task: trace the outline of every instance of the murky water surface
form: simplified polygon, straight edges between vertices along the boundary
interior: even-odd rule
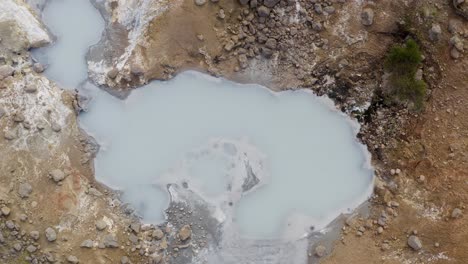
[[[339,214],[362,203],[370,193],[373,173],[368,163],[368,152],[355,140],[356,131],[351,121],[332,107],[330,101],[305,91],[274,93],[259,85],[242,85],[194,72],[186,72],[167,82],[155,81],[132,92],[126,100],[116,98],[88,83],[79,89],[94,97],[88,112],[80,116],[80,123],[102,146],[95,162],[97,179],[124,192],[123,201],[130,202],[148,222],[163,221],[163,211],[168,205],[169,198],[166,188],[168,184],[177,184],[197,192],[209,203],[219,208],[227,225],[233,223],[245,237],[270,238],[304,234],[311,226],[322,227]],[[40,59],[50,64],[46,73],[60,84],[73,89],[86,78],[85,55],[87,47],[97,42],[103,28],[103,22],[98,13],[87,0],[53,0],[44,10],[44,20],[59,40],[54,46],[37,52]]]

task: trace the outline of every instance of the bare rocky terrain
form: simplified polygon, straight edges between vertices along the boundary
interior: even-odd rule
[[[371,199],[369,215],[354,214],[345,218],[339,237],[332,244],[323,242],[309,247],[310,263],[468,263],[468,220],[467,216],[468,182],[468,64],[465,51],[468,37],[467,2],[462,0],[442,1],[287,0],[242,0],[238,1],[216,0],[97,0],[92,3],[100,10],[107,24],[103,39],[88,54],[89,75],[92,81],[117,94],[124,95],[133,89],[155,79],[169,79],[183,70],[194,69],[241,82],[264,84],[274,90],[305,88],[333,99],[338,108],[361,122],[360,140],[368,146],[376,171],[375,193]],[[118,200],[119,194],[94,181],[93,160],[99,146],[78,127],[77,116],[80,111],[80,95],[63,90],[43,75],[44,66],[35,62],[29,52],[31,48],[47,45],[53,40],[41,22],[40,11],[44,1],[3,0],[0,4],[0,258],[2,263],[190,263],[208,244],[216,242],[216,229],[210,229],[209,219],[197,220],[206,216],[196,202],[189,204],[172,203],[167,212],[167,222],[160,226],[142,225],[129,207]],[[418,43],[424,57],[416,75],[428,85],[423,108],[417,110],[412,100],[390,100],[385,96],[392,87],[387,80],[388,72],[383,65],[391,46],[403,44],[409,36]]]

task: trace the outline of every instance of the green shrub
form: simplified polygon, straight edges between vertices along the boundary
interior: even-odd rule
[[[406,43],[402,46],[399,45],[392,48],[386,58],[385,65],[386,70],[391,73],[390,83],[393,88],[390,94],[400,100],[408,100],[414,103],[414,106],[418,109],[422,109],[424,98],[426,94],[426,85],[424,81],[415,79],[416,73],[422,61],[422,55],[418,44],[412,39],[408,39]]]

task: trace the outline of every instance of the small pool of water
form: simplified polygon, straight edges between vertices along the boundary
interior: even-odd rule
[[[299,237],[309,231],[311,226],[322,228],[339,214],[354,208],[370,195],[373,176],[366,149],[356,141],[357,124],[334,109],[329,99],[320,98],[305,90],[276,93],[257,85],[244,85],[194,72],[186,72],[167,82],[155,81],[132,92],[126,100],[120,100],[86,82],[79,89],[93,97],[88,112],[80,116],[80,123],[85,130],[97,139],[101,147],[95,162],[96,178],[102,182],[123,191],[123,200],[132,204],[147,222],[163,222],[163,210],[168,206],[169,196],[166,189],[169,184],[176,184],[194,191],[223,213],[226,225],[235,225],[244,237],[259,238]],[[46,74],[61,84],[73,88],[87,79],[84,57],[88,46],[97,42],[103,28],[103,22],[98,13],[87,0],[52,0],[44,11],[45,22],[59,39],[55,45],[40,51],[40,59],[50,64]]]
[[[86,79],[87,73],[87,65],[85,57],[89,47],[97,43],[101,37],[105,24],[98,10],[87,0],[49,0],[43,11],[42,19],[50,31],[56,38],[54,44],[34,51],[33,54],[37,59],[48,66],[47,73],[52,79],[66,89],[73,89]]]

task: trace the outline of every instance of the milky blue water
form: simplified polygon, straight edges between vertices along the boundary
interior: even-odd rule
[[[194,72],[185,72],[166,82],[156,81],[133,91],[127,99],[120,100],[88,83],[79,89],[93,96],[88,112],[80,116],[80,125],[100,142],[101,148],[95,161],[96,179],[124,192],[123,200],[132,204],[147,222],[163,222],[163,211],[168,205],[169,198],[166,188],[167,184],[183,185],[199,194],[209,203],[216,206],[224,215],[221,219],[228,225],[235,225],[243,236],[258,238],[275,238],[293,234],[299,236],[307,232],[311,226],[322,227],[340,213],[356,207],[369,196],[372,184],[373,174],[369,164],[368,153],[356,139],[356,125],[347,117],[335,110],[330,101],[303,90],[274,93],[267,88],[256,85],[244,85]],[[75,87],[86,78],[84,55],[88,46],[98,41],[104,26],[98,12],[85,0],[53,0],[45,9],[43,17],[59,41],[45,51],[42,59],[51,63],[46,74],[66,87]]]

